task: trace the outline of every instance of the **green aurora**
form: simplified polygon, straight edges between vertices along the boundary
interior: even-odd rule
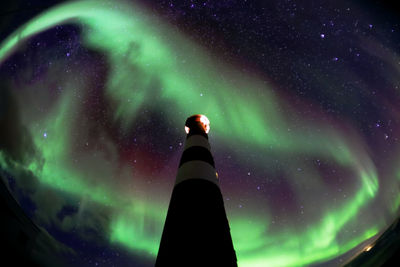
[[[141,7],[122,2],[104,1],[79,1],[61,4],[45,11],[22,26],[0,44],[0,65],[30,38],[57,25],[72,23],[81,26],[84,45],[107,56],[110,70],[106,85],[106,97],[115,103],[114,121],[121,124],[123,131],[129,131],[134,127],[141,107],[145,104],[155,108],[162,100],[173,104],[163,110],[165,115],[180,129],[188,114],[202,113],[207,115],[211,122],[211,144],[216,150],[236,144],[244,148],[235,156],[240,159],[245,153],[257,153],[264,156],[265,161],[251,161],[250,166],[264,168],[275,155],[302,164],[295,156],[300,155],[323,159],[352,175],[348,178],[355,187],[346,199],[335,204],[317,207],[306,227],[297,227],[295,222],[287,224],[285,228],[273,229],[271,223],[273,211],[269,209],[267,200],[261,203],[255,201],[246,212],[233,209],[230,203],[226,206],[239,266],[300,266],[332,259],[345,253],[378,234],[387,225],[384,219],[358,223],[358,214],[367,212],[368,206],[377,196],[380,187],[377,170],[367,151],[366,146],[355,130],[332,127],[329,122],[308,120],[288,114],[292,108],[282,95],[277,94],[272,85],[257,76],[246,76],[238,70],[224,63],[222,59],[213,57],[205,50]],[[110,243],[122,245],[128,249],[155,258],[160,240],[170,192],[159,189],[148,189],[144,184],[147,177],[132,177],[132,183],[139,193],[135,195],[120,192],[111,182],[100,184],[90,179],[82,169],[75,167],[71,159],[74,139],[69,133],[78,117],[80,107],[73,99],[72,91],[84,87],[83,82],[68,82],[69,90],[65,90],[51,112],[39,120],[26,124],[40,155],[25,162],[17,162],[0,150],[0,167],[11,173],[29,172],[39,179],[41,185],[74,198],[85,198],[109,211],[111,220],[106,231]],[[325,180],[312,165],[303,164],[303,173],[287,171],[285,178],[293,185],[298,202],[313,204],[312,200],[296,188],[300,184],[317,191],[329,190]],[[400,205],[397,197],[389,208],[394,215]],[[155,76],[162,90],[151,90]],[[44,128],[53,138],[45,138],[37,132]],[[343,230],[357,228],[356,232],[343,235]],[[148,196],[162,191],[162,197],[156,198]],[[218,170],[222,181],[224,177],[224,170]],[[132,90],[132,77],[135,77],[135,86]],[[174,182],[171,174],[169,183]]]

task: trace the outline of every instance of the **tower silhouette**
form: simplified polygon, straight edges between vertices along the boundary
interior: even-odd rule
[[[226,215],[222,196],[219,186],[218,175],[215,170],[215,166],[208,139],[209,121],[205,115],[194,115],[186,119],[185,128],[187,135],[183,153],[181,158],[174,188],[172,194],[164,227],[155,266],[237,266],[237,260],[230,233],[229,224]]]

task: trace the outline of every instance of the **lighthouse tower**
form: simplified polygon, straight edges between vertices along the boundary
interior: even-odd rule
[[[187,135],[176,178],[163,231],[155,266],[237,266],[237,260],[230,233],[229,225],[225,211],[223,200],[213,158],[208,140],[208,133],[211,125],[205,115],[193,115],[186,120],[185,127]]]

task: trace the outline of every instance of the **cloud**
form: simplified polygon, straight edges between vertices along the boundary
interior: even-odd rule
[[[35,156],[36,152],[33,140],[26,127],[22,124],[17,102],[12,92],[12,88],[6,84],[0,84],[0,129],[7,129],[0,131],[0,151],[2,151],[9,160],[13,161],[20,163],[25,163]]]

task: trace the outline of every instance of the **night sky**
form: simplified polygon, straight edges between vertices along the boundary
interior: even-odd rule
[[[159,1],[128,2],[103,0],[58,3],[16,2],[0,13],[0,171],[12,193],[29,216],[56,240],[67,264],[78,266],[150,266],[154,264],[185,138],[184,124],[187,116],[204,113],[212,122],[209,137],[239,266],[335,266],[343,264],[375,240],[400,213],[400,25],[396,10],[389,3],[354,1]]]

